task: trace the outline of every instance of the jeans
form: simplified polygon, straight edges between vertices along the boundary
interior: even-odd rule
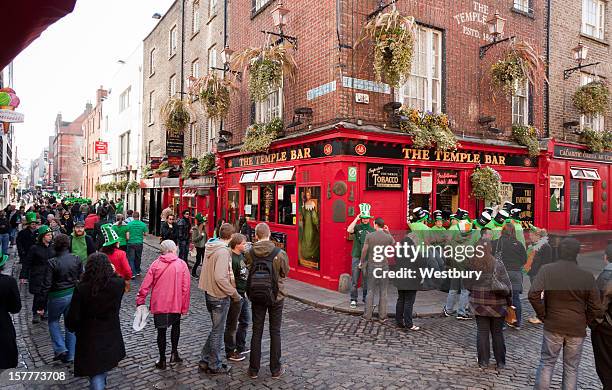
[[[59,321],[61,316],[64,315],[64,320],[69,310],[72,297],[72,294],[61,297],[54,298],[50,297],[47,304],[48,314],[48,326],[52,342],[54,352],[56,356],[62,353],[66,352],[68,353],[67,360],[72,361],[74,358],[76,342],[76,335],[64,328],[64,334],[63,336]]]
[[[225,350],[227,354],[236,351],[240,353],[246,351],[246,336],[251,317],[249,301],[244,295],[240,302],[231,302],[228,314],[224,338],[225,346]]]
[[[10,240],[11,244],[14,244],[15,242],[16,236],[18,232],[17,233],[17,228],[11,228],[10,231]]]
[[[224,351],[224,347],[223,338],[230,301],[230,297],[220,298],[216,298],[206,293],[205,296],[207,309],[211,316],[212,323],[212,327],[206,342],[202,350],[200,362],[207,364],[210,369],[216,370],[221,368]]]
[[[143,249],[143,244],[128,244],[127,249],[128,259],[133,275],[141,274],[141,260]]]
[[[517,319],[516,326],[521,326],[522,310],[522,306],[520,296],[521,293],[518,291],[514,291],[513,289],[512,294],[512,305],[515,306],[516,310],[516,315]]]
[[[362,287],[363,299],[364,303],[366,301],[367,293],[367,279],[366,272],[364,272],[358,267],[360,260],[359,258],[352,258],[352,282],[351,286],[350,297],[351,301],[356,301],[358,297],[358,286],[359,276],[362,275]]]
[[[374,296],[377,291],[379,296],[378,313],[379,320],[386,320],[387,316],[387,297],[389,280],[385,278],[375,278],[372,272],[368,271],[368,285],[370,289],[369,293],[366,298],[366,304],[364,316],[365,319],[370,320],[373,314]]]
[[[522,306],[520,298],[520,294],[522,293],[523,285],[523,273],[520,271],[507,271],[512,285],[512,305],[516,307],[517,321],[516,326],[521,326],[522,320]]]
[[[477,334],[477,349],[478,363],[481,365],[488,365],[490,358],[490,344],[489,333],[493,342],[493,352],[497,364],[505,364],[505,360],[506,350],[503,332],[503,328],[504,318],[500,317],[496,317],[476,316]]]
[[[457,309],[457,315],[465,315],[468,307],[469,301],[469,291],[462,286],[462,281],[459,279],[451,279],[451,286],[447,297],[447,301],[445,306],[447,313],[453,313],[455,305],[457,301],[457,295],[459,295],[459,301]]]
[[[189,244],[189,241],[180,241],[178,242],[179,252],[178,257],[185,261],[188,265]]]
[[[544,330],[543,335],[543,340],[541,352],[541,360],[536,375],[536,381],[534,389],[539,390],[549,389],[556,362],[562,348],[563,350],[563,361],[562,390],[573,390],[577,389],[577,381],[578,371],[584,339],[584,337],[572,337],[554,333]]]
[[[205,252],[205,248],[196,247],[196,259],[193,267],[191,272],[192,272],[193,277],[197,275],[197,270],[200,265],[203,261]]]
[[[0,239],[2,254],[8,254],[8,252],[10,241],[10,234],[8,233],[2,233],[4,234],[0,234]]]
[[[99,374],[90,377],[90,384],[89,389],[92,390],[104,390],[106,386],[106,381],[108,373],[104,371],[104,373]]]
[[[413,325],[413,308],[416,297],[417,291],[415,290],[398,290],[398,296],[396,306],[396,314],[395,318],[398,326],[404,326],[407,328],[411,328]]]
[[[284,300],[281,300],[269,306],[252,304],[252,314],[253,320],[252,331],[250,360],[249,367],[249,372],[256,373],[260,370],[261,350],[261,345],[266,315],[267,311],[269,314],[270,347],[270,370],[273,374],[278,372],[281,368],[281,335],[282,313]]]

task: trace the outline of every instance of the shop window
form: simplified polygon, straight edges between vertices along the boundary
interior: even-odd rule
[[[442,210],[444,219],[450,218],[450,216],[459,206],[459,176],[458,171],[447,170],[438,170],[436,177],[436,205],[434,209]]]
[[[277,221],[279,224],[290,225],[295,225],[296,213],[296,204],[295,185],[291,184],[292,185],[287,184],[285,185],[277,185],[278,213]]]
[[[238,221],[239,195],[239,191],[228,191],[228,223],[235,225],[233,226],[238,226]]]
[[[564,187],[565,183],[564,180],[565,180],[564,176],[554,176],[550,175],[550,206],[549,210],[552,212],[560,212],[565,210],[564,205],[565,188]]]
[[[585,180],[578,180],[572,179],[570,182],[570,225],[593,225],[593,209],[594,189],[594,185],[593,181]]]
[[[432,170],[426,170],[411,168],[409,172],[409,190],[408,199],[409,209],[412,210],[418,206],[431,211],[432,201]]]
[[[604,0],[582,0],[582,33],[599,39],[604,39],[605,13],[605,9],[606,5]]]
[[[261,197],[261,203],[259,220],[263,222],[275,222],[275,206],[276,200],[275,185],[260,185]]]
[[[259,186],[250,186],[246,188],[245,199],[244,213],[246,217],[250,220],[257,220],[258,211],[259,203]]]
[[[320,207],[321,191],[320,187],[303,187],[299,189],[299,236],[298,264],[304,267],[317,270],[320,270]]]

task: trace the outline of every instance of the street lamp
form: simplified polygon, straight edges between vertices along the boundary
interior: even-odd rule
[[[231,61],[231,59],[235,51],[228,46],[225,46],[221,53],[222,59],[224,64],[229,64]]]
[[[285,8],[283,5],[282,0],[271,12],[271,14],[273,18],[274,26],[279,28],[281,32],[283,28],[287,23],[286,15],[290,12],[289,9]]]
[[[591,64],[582,65],[582,61],[586,61],[588,54],[589,48],[584,45],[580,40],[578,45],[572,49],[572,56],[574,60],[578,63],[578,66],[564,70],[564,80],[568,80],[572,73],[573,73],[584,68],[600,64],[600,62],[591,63]]]
[[[515,36],[499,40],[497,39],[503,35],[506,21],[507,20],[501,17],[498,11],[496,11],[492,18],[487,21],[487,25],[489,34],[493,37],[493,42],[486,45],[480,47],[479,51],[479,55],[480,59],[484,58],[487,51],[492,47],[503,42],[510,40],[514,40]]]

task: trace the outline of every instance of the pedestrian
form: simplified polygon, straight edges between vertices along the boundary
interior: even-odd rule
[[[360,269],[359,265],[361,253],[366,235],[376,230],[370,225],[371,216],[369,214],[371,206],[365,203],[359,204],[360,212],[347,228],[347,233],[352,234],[353,240],[351,255],[351,273],[350,308],[357,308],[358,289],[360,275],[362,280],[362,300],[365,305],[367,294],[367,284],[366,269]]]
[[[99,216],[95,213],[89,213],[85,219],[84,217],[84,224],[85,230],[87,235],[93,238],[94,238],[94,234],[95,224],[100,220]]]
[[[612,243],[605,249],[604,259],[605,267],[598,277],[596,283],[602,302],[603,316],[592,326],[591,333],[591,337],[595,361],[596,370],[603,386],[604,390],[612,389]]]
[[[74,289],[82,273],[82,264],[80,258],[74,255],[69,252],[70,244],[70,238],[64,234],[59,234],[54,240],[54,245],[57,256],[48,260],[48,264],[47,271],[42,286],[42,290],[41,294],[48,297],[47,305],[48,315],[48,326],[54,352],[54,361],[59,360],[64,363],[68,363],[74,361],[75,347],[76,339],[74,333],[64,329],[64,336],[60,326],[60,319],[63,315],[64,321],[69,309]]]
[[[521,218],[520,220],[521,209],[517,208],[512,208],[509,213],[509,217],[506,221],[506,223],[510,223],[514,226],[515,230],[515,235],[518,241],[526,248],[525,234],[522,225]]]
[[[135,212],[132,210],[128,210],[126,213],[126,217],[124,222],[127,224],[134,220],[133,213]]]
[[[199,288],[205,292],[206,306],[211,316],[212,327],[202,351],[198,369],[209,374],[222,374],[230,372],[231,367],[223,362],[224,348],[223,337],[230,303],[230,299],[238,302],[241,298],[236,289],[233,279],[231,252],[228,245],[235,228],[230,224],[223,224],[220,228],[219,232],[220,238],[207,241],[205,248],[205,259],[199,281]]]
[[[125,281],[114,273],[112,266],[107,256],[102,253],[93,253],[88,259],[80,282],[75,288],[66,320],[66,328],[76,334],[76,344],[74,366],[74,375],[78,377],[84,376],[89,377],[91,390],[103,390],[106,386],[107,373],[115,367],[125,356],[125,346],[123,340],[119,315],[122,299],[125,289]]]
[[[164,223],[162,222],[167,222],[168,216],[173,215],[174,215],[174,211],[172,205],[168,205],[165,209],[162,210],[161,215],[160,214],[162,224]]]
[[[133,215],[133,221],[128,223],[127,239],[128,255],[128,259],[132,272],[133,276],[141,276],[141,262],[144,238],[148,233],[148,228],[146,224],[140,220],[140,213],[134,210]]]
[[[387,319],[387,307],[388,279],[382,276],[382,271],[388,271],[390,258],[382,254],[379,259],[375,259],[373,251],[375,247],[383,247],[395,245],[395,241],[391,235],[388,227],[381,217],[375,219],[374,224],[376,231],[368,234],[365,239],[360,258],[359,269],[367,268],[367,272],[368,294],[366,300],[366,304],[364,316],[367,321],[372,319],[374,304],[374,297],[377,292],[379,297],[378,312],[378,317],[380,322],[385,322]]]
[[[180,326],[181,316],[188,313],[190,301],[190,280],[188,268],[184,262],[179,260],[176,254],[177,250],[176,244],[170,240],[165,240],[160,245],[161,255],[152,263],[147,272],[137,295],[136,306],[144,305],[149,291],[151,292],[150,311],[154,317],[154,323],[157,330],[157,343],[160,357],[154,366],[159,369],[166,369],[166,357],[167,329],[171,327],[171,348],[170,365],[183,362],[178,353],[178,343],[180,335]]]
[[[252,239],[253,233],[252,229],[248,223],[247,222],[247,218],[243,215],[239,217],[239,227],[238,231],[239,233],[244,235],[247,239],[247,241],[251,241]]]
[[[32,311],[32,323],[35,324],[47,318],[44,314],[46,310],[47,298],[43,293],[43,282],[47,272],[48,265],[48,260],[52,258],[56,255],[52,242],[53,236],[49,226],[43,224],[38,230],[37,243],[30,248],[21,269],[20,277],[22,284],[27,278],[29,286],[29,292],[33,294]]]
[[[112,226],[113,229],[117,234],[119,238],[119,249],[120,249],[127,253],[127,235],[128,229],[127,225],[124,221],[123,214],[118,213],[116,216],[116,222]]]
[[[78,220],[84,222],[85,218],[90,214],[89,211],[90,206],[89,203],[85,202],[81,204],[79,210],[80,212]]]
[[[60,224],[59,225],[58,219],[54,218],[49,220],[49,226],[52,233],[54,240],[58,235],[62,234],[66,234],[66,233]]]
[[[95,252],[96,248],[92,238],[85,234],[84,222],[80,221],[76,221],[73,232],[70,236],[70,253],[71,253],[79,257],[84,267],[85,266],[88,256]]]
[[[105,235],[103,234],[102,227],[103,226],[111,223],[108,216],[107,207],[101,206],[98,210],[99,219],[94,225],[93,238],[98,250],[100,250],[105,242]]]
[[[113,229],[111,223],[102,226],[102,233],[104,237],[104,242],[100,251],[106,255],[113,266],[117,274],[126,280],[126,288],[129,292],[130,280],[134,278],[125,252],[119,249],[119,238]]]
[[[10,233],[11,229],[9,219],[5,211],[0,209],[0,242],[1,246],[0,250],[1,250],[3,254],[8,254],[8,251],[11,239],[10,238]]]
[[[252,326],[251,351],[248,372],[250,379],[256,379],[260,368],[261,354],[261,345],[267,311],[269,318],[270,340],[270,370],[273,378],[280,378],[285,371],[285,367],[281,363],[281,336],[282,314],[284,303],[284,299],[287,295],[284,285],[284,281],[290,271],[287,253],[275,245],[270,239],[271,232],[269,226],[265,223],[259,223],[255,228],[254,234],[257,241],[245,255],[249,272],[246,291],[252,305]]]
[[[178,235],[177,228],[175,222],[175,216],[171,214],[167,216],[166,221],[162,223],[161,229],[161,233],[160,242],[164,240],[173,240],[178,246]]]
[[[73,231],[74,227],[74,222],[68,211],[65,211],[62,216],[62,217],[59,222],[60,225],[65,235],[71,235]]]
[[[464,284],[462,278],[451,278],[446,302],[443,308],[443,313],[445,317],[455,316],[459,320],[472,320],[473,318],[469,309],[469,291]],[[467,211],[459,208],[456,213],[451,215],[451,226],[448,231],[450,242],[453,248],[460,248],[470,244],[471,241],[477,234],[467,230],[467,226],[463,221],[469,218]],[[451,256],[448,261],[447,269],[465,270],[466,265],[464,261],[460,261]],[[457,310],[455,312],[455,306],[457,306]]]
[[[108,215],[108,220],[110,223],[114,223],[116,220],[116,215],[117,211],[116,210],[116,206],[114,202],[114,200],[110,200],[106,205],[106,207]]]
[[[177,236],[179,252],[179,258],[185,261],[186,265],[188,262],[189,248],[191,236],[191,232],[190,211],[186,209],[183,211],[182,216],[176,223]]]
[[[520,330],[522,322],[522,307],[520,295],[523,291],[523,276],[522,269],[527,260],[527,254],[525,248],[521,242],[517,240],[514,225],[506,222],[502,229],[500,238],[492,242],[493,255],[503,262],[512,283],[512,304],[516,309],[517,322],[514,324],[506,324],[518,330]],[[503,211],[502,209],[497,215]]]
[[[232,264],[232,268],[236,289],[242,298],[239,302],[233,301],[231,302],[227,318],[224,338],[226,355],[229,360],[236,361],[241,361],[245,359],[244,355],[250,351],[246,346],[246,337],[248,328],[250,321],[250,311],[249,302],[246,296],[246,291],[248,275],[248,270],[244,254],[246,247],[246,237],[239,233],[233,234],[229,244],[231,250]]]
[[[82,204],[77,201],[75,201],[73,205],[72,205],[70,209],[70,213],[73,219],[73,222],[81,221],[82,220],[81,215],[81,210]]]
[[[544,324],[544,328],[540,362],[536,375],[535,390],[549,389],[555,366],[559,354],[563,349],[563,361],[562,390],[577,390],[578,372],[584,340],[586,336],[586,328],[591,319],[603,317],[603,313],[599,293],[596,286],[594,278],[590,271],[582,270],[577,263],[577,257],[580,251],[580,242],[574,238],[569,237],[562,240],[559,247],[559,258],[553,263],[544,266],[540,269],[528,294],[529,300],[539,318]]]
[[[12,319],[10,314],[17,314],[21,309],[21,300],[17,281],[13,277],[2,272],[6,265],[9,257],[5,254],[0,255],[0,352],[0,371],[5,369],[16,368],[18,364],[18,350],[16,340],[16,334]]]
[[[531,235],[533,242],[529,247],[527,254],[527,261],[524,267],[525,271],[529,277],[531,285],[533,283],[541,267],[545,265],[553,262],[552,253],[552,249],[548,241],[547,233],[545,229],[536,229]],[[541,321],[535,316],[528,319],[529,322],[533,324],[541,324]]]
[[[220,218],[222,219],[218,220],[215,228],[213,234],[213,238],[219,238],[219,230],[222,225],[226,223],[225,220],[226,219]]]
[[[397,298],[395,316],[396,326],[402,330],[416,331],[421,329],[413,323],[413,308],[417,293],[422,287],[422,281],[419,270],[427,266],[422,256],[411,257],[415,249],[407,249],[409,256],[396,256],[396,263],[390,268],[395,271],[406,270],[410,270],[415,273],[419,277],[398,278],[394,278],[393,281],[397,289]],[[410,233],[405,236],[400,243],[403,248],[415,248],[414,239],[415,241],[414,233]]]
[[[38,218],[35,212],[28,212],[25,216],[25,221],[23,229],[18,233],[16,239],[17,249],[21,264],[24,262],[28,252],[31,247],[36,243],[36,239],[38,235]]]
[[[477,335],[477,362],[482,369],[488,367],[490,359],[490,340],[492,340],[492,346],[497,368],[501,369],[505,368],[506,360],[506,350],[503,332],[503,325],[508,309],[512,304],[512,284],[503,262],[492,255],[492,243],[487,240],[480,240],[477,245],[481,252],[476,251],[474,256],[468,260],[468,268],[472,271],[481,271],[480,278],[465,280],[465,284],[469,287],[470,293],[469,299],[471,307],[476,319]]]
[[[206,216],[202,216],[202,214],[198,213],[195,218],[196,220],[196,225],[192,227],[191,234],[191,241],[194,246],[196,250],[196,259],[193,267],[191,271],[191,275],[195,278],[197,277],[197,270],[199,266],[202,262],[204,257],[205,247],[207,240],[206,224],[207,218]]]
[[[11,229],[11,234],[10,232],[11,240],[11,246],[15,245],[15,241],[22,222],[22,220],[25,214],[25,207],[21,206],[10,218],[10,221],[9,221]]]

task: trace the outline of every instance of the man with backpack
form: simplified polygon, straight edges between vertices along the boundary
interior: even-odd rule
[[[288,256],[286,252],[276,247],[274,243],[270,241],[270,227],[265,223],[259,223],[255,228],[255,236],[257,240],[246,254],[247,265],[249,269],[249,276],[247,282],[247,294],[252,304],[252,330],[250,362],[248,372],[249,378],[257,379],[261,357],[261,344],[266,314],[268,311],[271,343],[270,350],[270,368],[273,378],[280,378],[286,369],[280,364],[281,352],[281,328],[283,304],[286,293],[283,283],[289,272]]]

